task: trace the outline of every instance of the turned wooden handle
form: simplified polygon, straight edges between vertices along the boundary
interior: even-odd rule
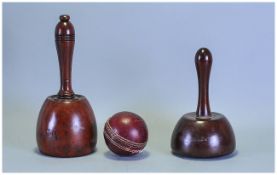
[[[74,47],[75,39],[75,34],[74,27],[70,21],[69,22],[70,16],[68,15],[61,15],[60,17],[60,21],[57,25],[55,31],[55,33],[56,47],[59,60],[60,74],[60,89],[57,95],[61,98],[72,98],[74,95],[74,91],[73,93],[71,82],[71,78],[72,60]]]
[[[198,116],[211,116],[211,113],[209,101],[209,80],[212,63],[212,56],[210,52],[207,48],[200,48],[197,52],[195,56],[195,63],[198,77],[199,89],[198,104],[196,112],[197,117]]]

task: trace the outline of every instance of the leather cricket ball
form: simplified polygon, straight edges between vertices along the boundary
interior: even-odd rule
[[[134,113],[123,111],[125,112],[120,112],[115,114],[110,118],[109,118],[105,124],[104,131],[104,137],[106,144],[111,151],[116,154],[122,156],[131,156],[139,153],[143,150],[146,145],[148,138],[148,130],[146,124],[142,118],[138,115]]]

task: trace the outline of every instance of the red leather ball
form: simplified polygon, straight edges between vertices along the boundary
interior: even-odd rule
[[[125,112],[121,112],[117,113],[110,118],[109,118],[105,124],[104,131],[104,137],[106,144],[111,151],[118,155],[123,156],[129,156],[134,155],[139,153],[143,150],[146,145],[148,138],[148,130],[146,125],[143,119],[138,115],[134,113],[123,111]]]

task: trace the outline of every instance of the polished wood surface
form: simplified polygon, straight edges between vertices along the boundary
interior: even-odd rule
[[[83,95],[74,94],[71,83],[71,68],[75,37],[74,27],[69,20],[71,18],[67,15],[62,15],[59,22],[56,27],[55,33],[56,43],[56,47],[58,55],[60,68],[60,75],[61,85],[58,94],[50,96],[46,99],[40,111],[37,123],[37,128],[36,135],[38,147],[41,153],[51,156],[62,157],[72,157],[81,156],[94,152],[97,141],[97,130],[95,117],[92,109],[87,99]]]
[[[187,113],[179,120],[173,131],[171,139],[171,143],[172,153],[178,156],[183,157],[192,157],[205,158],[221,156],[226,155],[232,153],[235,149],[236,144],[235,140],[235,136],[232,128],[226,117],[222,114],[214,112],[211,112],[209,102],[209,96],[208,92],[209,80],[212,62],[212,56],[209,50],[205,48],[202,48],[197,51],[195,58],[195,63],[198,76],[199,88],[199,93],[198,104],[196,112]]]
[[[231,126],[226,117],[219,113],[212,112],[210,117],[197,118],[197,113],[193,112],[184,115],[178,122],[173,132],[171,144],[173,154],[178,156],[197,157],[204,157],[202,158],[222,156],[231,153],[235,148],[235,137]]]
[[[61,83],[59,92],[58,93],[59,97],[64,98],[71,98],[74,94],[73,89],[72,91],[71,79],[72,59],[74,46],[75,42],[75,32],[74,28],[72,24],[69,20],[71,18],[67,15],[61,15],[60,17],[60,21],[57,25],[55,31],[55,38],[57,53],[58,53],[60,72],[60,83]]]
[[[197,72],[198,77],[199,91],[198,103],[196,112],[197,116],[210,116],[211,114],[210,106],[209,101],[209,80],[212,63],[212,56],[209,50],[201,49],[196,53],[195,58],[195,64]]]
[[[59,96],[55,95],[47,98],[44,103],[40,112],[39,117],[37,128],[37,141],[39,149],[41,152],[47,155],[61,157],[72,157],[85,155],[95,151],[95,147],[97,140],[97,134],[96,123],[93,111],[89,103],[85,97],[80,95],[74,95],[74,97],[70,99],[61,99]]]

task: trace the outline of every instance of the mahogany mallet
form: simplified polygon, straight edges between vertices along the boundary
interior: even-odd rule
[[[198,104],[196,112],[187,113],[180,119],[175,127],[172,135],[171,142],[172,153],[178,156],[183,157],[194,157],[203,158],[216,157],[226,155],[232,153],[235,149],[236,142],[235,141],[235,137],[231,126],[226,117],[222,114],[214,112],[211,112],[209,102],[209,79],[212,63],[212,56],[210,52],[207,48],[200,48],[197,52],[195,58],[195,63],[198,76],[199,89]]]
[[[60,15],[60,21],[57,25],[55,31],[56,48],[58,54],[60,70],[60,89],[57,95],[48,96],[45,101],[40,111],[37,123],[37,128],[36,135],[39,151],[44,154],[57,157],[73,157],[86,155],[95,151],[95,147],[97,140],[97,132],[95,116],[91,107],[87,99],[81,95],[74,94],[71,84],[71,70],[72,60],[75,38],[75,31],[68,15]]]

